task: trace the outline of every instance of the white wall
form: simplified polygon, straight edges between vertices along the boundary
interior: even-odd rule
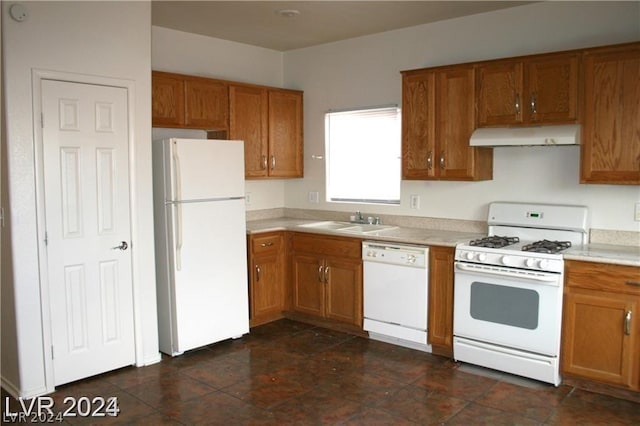
[[[285,84],[305,91],[305,179],[285,182],[285,207],[351,211],[360,210],[366,213],[395,214],[475,220],[486,220],[487,204],[492,201],[520,201],[581,204],[589,206],[592,228],[640,231],[640,223],[633,221],[634,203],[640,201],[639,186],[579,185],[579,147],[497,148],[494,152],[494,180],[485,182],[403,182],[401,206],[378,207],[349,204],[308,203],[308,191],[319,191],[324,200],[325,161],[311,159],[311,155],[324,153],[324,113],[330,109],[397,103],[401,105],[401,70],[537,53],[640,40],[640,2],[545,2],[498,11],[287,52],[284,56]],[[421,195],[421,210],[409,210],[409,198],[411,194]]]
[[[2,353],[13,353],[18,358],[2,364],[3,385],[12,387],[22,395],[35,395],[51,390],[51,383],[45,383],[45,363],[43,343],[36,220],[36,200],[32,103],[32,71],[36,69],[109,77],[133,82],[135,91],[133,133],[135,168],[133,193],[138,207],[132,216],[134,250],[133,255],[134,284],[139,305],[137,326],[139,342],[138,364],[159,361],[156,314],[151,185],[151,126],[150,107],[151,91],[150,76],[151,12],[149,2],[23,2],[29,15],[24,22],[16,22],[10,18],[7,9],[12,3],[2,1],[3,15],[4,94],[7,108],[7,142],[9,193],[11,210],[8,223],[12,237],[13,275],[2,279]],[[16,334],[3,332],[16,327]],[[5,318],[6,312],[15,313],[12,318]]]
[[[276,87],[283,87],[283,53],[276,51],[248,45],[154,26],[152,30],[152,68],[155,70],[180,73]],[[284,180],[269,180],[267,181],[246,181],[245,191],[251,194],[251,204],[247,206],[247,210],[256,210],[280,207],[284,206]]]

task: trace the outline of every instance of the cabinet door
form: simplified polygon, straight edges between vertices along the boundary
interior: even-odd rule
[[[640,55],[640,42],[623,48],[601,49],[586,52],[584,59],[585,107],[581,156],[581,183],[592,183],[640,184]]]
[[[297,311],[317,316],[324,317],[324,301],[325,293],[324,272],[324,262],[319,257],[298,254],[293,256],[292,274],[293,282],[293,308]]]
[[[638,341],[640,337],[640,322],[639,318],[640,297],[614,293],[577,289],[572,289],[565,294],[563,325],[562,368],[564,373],[580,376],[585,378],[635,389],[640,389],[639,374],[640,360],[638,356],[640,348]]]
[[[429,343],[433,345],[433,349],[434,353],[448,356],[452,356],[453,352],[453,311],[454,277],[453,273],[454,261],[454,249],[449,247],[437,247],[433,246],[429,248],[429,296],[428,319],[428,337]]]
[[[230,124],[229,135],[230,139],[244,140],[245,160],[245,178],[267,177],[268,149],[268,100],[267,89],[257,87],[232,85],[229,89],[230,111]]]
[[[184,81],[182,78],[168,74],[153,71],[152,76],[152,125],[155,127],[175,127],[184,125]]]
[[[574,53],[569,55],[560,55],[546,56],[531,60],[526,62],[526,88],[524,93],[523,108],[525,115],[525,121],[534,124],[539,123],[550,124],[573,123],[577,122],[578,96],[578,73],[579,55]]]
[[[477,69],[477,114],[479,127],[519,124],[523,122],[523,101],[522,97],[523,89],[523,63],[519,61],[501,61],[493,63],[480,65]]]
[[[253,264],[251,294],[251,309],[253,326],[263,318],[279,317],[284,309],[284,258],[277,253],[276,254],[255,256],[253,260]]]
[[[430,71],[403,75],[402,104],[402,179],[415,179],[426,180],[436,178],[435,155],[435,73]]]
[[[355,325],[361,327],[363,318],[362,307],[362,262],[358,260],[343,260],[335,258],[329,258],[325,261],[326,302],[325,314],[328,318]]]
[[[455,180],[488,179],[492,178],[492,152],[490,148],[475,148],[469,146],[469,139],[475,127],[475,106],[473,101],[475,88],[474,71],[473,67],[456,67],[438,72],[436,76],[437,109],[436,114],[436,166],[440,179]],[[478,156],[482,157],[482,162],[478,161]]]
[[[303,177],[303,100],[301,92],[270,90],[268,96],[269,108],[268,117],[268,142],[269,146],[268,175],[274,177]]]
[[[192,79],[188,78],[185,82],[185,126],[193,128],[199,128],[211,130],[224,130],[228,129],[228,86],[224,83],[206,79]]]

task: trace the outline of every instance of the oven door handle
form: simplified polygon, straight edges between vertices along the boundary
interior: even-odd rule
[[[556,286],[560,285],[558,278],[559,278],[558,274],[546,274],[540,273],[535,275],[509,271],[504,269],[493,268],[481,266],[481,267],[458,262],[456,262],[455,265],[457,269],[462,271],[482,274],[494,276],[502,276],[534,281],[541,282],[549,285]]]

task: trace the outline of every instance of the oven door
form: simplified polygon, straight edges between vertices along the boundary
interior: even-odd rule
[[[454,318],[454,335],[460,337],[546,355],[555,356],[559,355],[562,301],[562,274],[533,271],[526,271],[495,266],[479,265],[461,262],[455,262]]]

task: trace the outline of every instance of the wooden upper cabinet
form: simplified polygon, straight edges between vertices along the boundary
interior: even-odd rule
[[[243,140],[245,153],[245,177],[250,178],[264,177],[268,176],[268,92],[266,88],[241,85],[231,85],[229,89],[230,111],[230,121],[229,138],[235,140]]]
[[[522,123],[523,67],[521,61],[501,61],[479,66],[477,70],[477,113],[479,126],[492,126],[516,124]]]
[[[562,124],[577,123],[578,116],[579,53],[569,53],[539,55],[518,59],[497,60],[479,64],[477,70],[477,107],[478,127],[531,125],[542,124]]]
[[[154,127],[179,127],[184,126],[184,81],[181,76],[177,76],[172,74],[156,72],[154,71],[152,75],[152,122]]]
[[[469,139],[475,127],[474,88],[475,83],[473,66],[453,66],[451,67],[409,71],[403,73],[402,144],[402,173],[404,179],[425,180],[479,180],[492,178],[492,148],[474,148],[469,146]]]
[[[270,177],[290,178],[303,176],[303,97],[302,92],[286,90],[269,90],[268,97],[268,145],[269,149],[268,168],[268,173]]]
[[[414,72],[403,73],[402,88],[402,174],[404,179],[435,179],[436,177],[433,161],[435,149],[435,72],[428,70]]]
[[[228,88],[226,83],[218,80],[188,76],[177,74],[152,71],[152,126],[157,127],[174,127],[213,130],[228,130]]]
[[[458,66],[436,72],[436,125],[435,130],[436,140],[437,166],[440,179],[455,180],[483,180],[492,179],[493,161],[493,152],[491,148],[478,148],[469,146],[470,137],[476,127],[475,122],[475,106],[473,102],[475,88],[474,71],[473,66]]]
[[[578,53],[568,54],[543,56],[526,61],[525,76],[525,99],[529,103],[523,107],[525,122],[533,124],[552,124],[575,123],[578,119],[578,99],[579,67],[580,57]]]
[[[593,49],[586,51],[583,58],[584,76],[584,110],[581,158],[581,183],[624,184],[640,184],[640,42],[626,45],[607,48]]]
[[[192,78],[185,79],[185,125],[188,127],[210,129],[228,129],[229,104],[228,95],[228,87],[226,83],[208,79]]]
[[[294,178],[303,176],[303,93],[298,91],[239,84],[231,84],[229,91],[230,115],[230,138],[243,140],[245,145],[245,176],[249,179],[274,178]]]

